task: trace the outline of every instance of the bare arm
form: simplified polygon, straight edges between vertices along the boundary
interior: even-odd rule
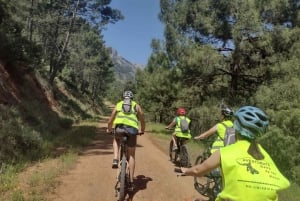
[[[202,163],[194,166],[190,168],[181,168],[183,175],[190,176],[196,176],[200,177],[203,176],[219,166],[220,166],[221,161],[220,154],[219,150],[215,152],[209,157],[209,158]]]
[[[168,129],[174,127],[176,124],[175,119],[167,126],[165,127]]]
[[[141,107],[139,107],[141,106],[137,104],[136,106],[137,114],[138,118],[140,122],[140,129],[139,133],[144,133],[145,131],[145,125],[146,127],[145,122],[144,114]]]
[[[194,137],[194,139],[203,139],[208,137],[217,132],[217,125],[214,126],[208,130],[198,136]]]
[[[113,122],[115,118],[117,113],[116,108],[114,108],[108,121],[107,132],[109,133],[113,132],[112,131]]]

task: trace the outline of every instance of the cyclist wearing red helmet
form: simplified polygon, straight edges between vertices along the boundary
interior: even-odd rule
[[[183,118],[187,123],[189,128],[190,122],[191,120],[187,117],[186,116],[186,110],[183,108],[181,107],[177,109],[177,115],[173,120],[166,128],[167,129],[169,129],[175,126],[175,131],[172,135],[173,145],[174,143],[173,150],[174,151],[176,151],[178,148],[177,144],[176,137],[181,137],[190,139],[191,137],[190,131],[188,127],[188,131],[183,132],[181,126]]]
[[[178,108],[177,113],[180,117],[180,115],[183,116],[187,113],[186,112],[184,108]]]

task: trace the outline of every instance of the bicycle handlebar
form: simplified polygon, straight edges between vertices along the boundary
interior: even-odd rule
[[[175,169],[174,167],[174,172],[177,173],[177,177],[180,176],[186,176],[182,171],[180,167],[176,167]]]
[[[180,167],[176,167],[175,169],[174,167],[174,172],[179,173],[183,173]]]

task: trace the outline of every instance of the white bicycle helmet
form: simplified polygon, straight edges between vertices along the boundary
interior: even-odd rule
[[[221,110],[222,115],[224,115],[226,117],[232,117],[233,115],[233,110],[232,110],[228,107],[223,107]]]
[[[133,95],[134,96],[132,92],[132,91],[127,90],[129,91],[124,91],[123,96],[123,98],[128,98],[133,99]]]

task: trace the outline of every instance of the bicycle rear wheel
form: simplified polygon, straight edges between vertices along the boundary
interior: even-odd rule
[[[123,155],[122,158],[121,167],[120,178],[120,182],[119,197],[119,201],[123,201],[125,200],[125,196],[126,186],[125,187],[126,181],[126,172],[127,164],[127,160],[125,155]]]
[[[180,148],[179,159],[180,157],[180,166],[183,167],[191,167],[190,158],[187,145],[182,145]]]

